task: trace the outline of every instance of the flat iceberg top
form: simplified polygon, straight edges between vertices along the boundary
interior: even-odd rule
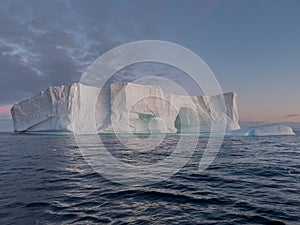
[[[288,126],[280,124],[276,124],[272,125],[267,125],[259,127],[252,128],[248,128],[236,130],[229,132],[225,135],[234,136],[265,136],[284,135],[295,135],[295,134],[292,128]]]

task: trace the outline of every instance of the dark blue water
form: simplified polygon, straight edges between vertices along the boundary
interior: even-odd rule
[[[199,145],[191,161],[178,173],[168,180],[145,187],[129,187],[114,183],[95,173],[80,154],[73,136],[29,135],[18,135],[1,133],[0,141],[0,224],[123,224],[277,224],[300,224],[300,136],[291,136],[269,137],[226,137],[216,160],[205,172],[198,172],[198,164],[202,149],[208,138],[199,138]],[[157,156],[157,152],[142,155],[137,157],[137,162],[149,162]],[[117,144],[117,140],[112,136],[102,136],[103,140],[113,148]],[[116,151],[114,155],[122,160],[133,159],[132,155]],[[159,156],[168,155],[172,146],[166,149],[162,146]],[[178,136],[167,136],[167,142],[176,144]]]

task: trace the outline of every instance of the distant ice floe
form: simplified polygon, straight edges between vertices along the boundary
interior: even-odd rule
[[[292,128],[288,126],[280,124],[276,124],[272,125],[265,125],[260,127],[248,128],[241,129],[237,130],[229,131],[231,132],[226,133],[226,135],[231,136],[265,136],[284,135],[295,135],[295,134]]]

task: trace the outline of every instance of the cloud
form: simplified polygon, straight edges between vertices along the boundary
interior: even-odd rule
[[[284,117],[286,118],[296,118],[300,117],[300,114],[289,114]]]
[[[50,86],[71,83],[78,80],[88,65],[104,52],[122,43],[143,39],[158,38],[159,34],[155,26],[156,20],[155,12],[159,9],[159,2],[136,1],[130,4],[126,1],[84,1],[40,0],[25,1],[3,0],[0,7],[0,104],[11,104],[33,95]],[[151,9],[155,13],[144,14]]]
[[[220,4],[218,0],[211,1],[207,0],[201,2],[193,0],[190,5],[180,1],[162,1],[158,0],[148,1],[132,0],[114,1],[91,1],[55,0],[33,0],[29,1],[21,0],[2,0],[0,6],[0,104],[12,104],[34,95],[50,86],[72,83],[78,81],[85,70],[96,58],[108,50],[121,44],[133,41],[148,39],[165,39],[166,32],[170,36],[177,31],[186,34],[185,25],[176,24],[174,27],[174,21],[170,21],[174,13],[180,13],[179,17],[189,21],[188,17],[193,14],[196,20],[200,14],[206,15]],[[181,83],[185,83],[188,90],[195,90],[188,81],[182,82],[183,75],[174,70],[146,65],[151,70],[150,74],[171,77]],[[124,80],[131,80],[141,73],[147,73],[140,66],[136,69],[130,67],[118,77]],[[198,90],[191,93],[199,95]]]
[[[10,117],[11,113],[10,115],[10,108],[13,106],[9,105],[3,105],[1,106],[0,107],[0,117]]]

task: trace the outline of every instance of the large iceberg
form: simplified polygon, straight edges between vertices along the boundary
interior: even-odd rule
[[[238,121],[237,98],[237,94],[232,92],[214,96],[187,96],[164,92],[159,86],[152,86],[129,83],[111,83],[108,89],[103,89],[100,93],[98,88],[84,85],[77,83],[68,86],[62,85],[60,86],[50,87],[46,90],[31,98],[14,105],[11,110],[15,132],[58,131],[63,131],[74,132],[75,128],[79,127],[80,133],[90,133],[93,126],[96,132],[102,133],[115,132],[126,133],[130,132],[139,133],[174,133],[178,132],[183,133],[210,132],[213,125],[226,124],[226,135],[241,136],[295,135],[293,131],[290,127],[283,125],[270,125],[252,128],[240,129]],[[225,107],[217,107],[221,105],[225,102]]]
[[[236,130],[240,128],[238,123],[237,96],[234,92],[213,96],[190,96],[176,95],[172,93],[166,93],[158,86],[149,86],[130,83],[111,83],[109,90],[99,92],[97,88],[84,85],[77,83],[67,86],[63,85],[59,86],[51,87],[35,96],[31,98],[14,105],[11,110],[15,132],[50,131],[68,131],[73,132],[76,123],[75,119],[81,118],[83,122],[81,125],[83,130],[95,126],[97,132],[128,132],[147,133],[151,132],[158,133],[195,132],[199,132],[199,129],[204,132],[210,131],[212,124],[219,124],[221,119],[225,119],[227,131]],[[226,107],[225,112],[211,106],[223,101]],[[90,96],[97,96],[96,100]]]

